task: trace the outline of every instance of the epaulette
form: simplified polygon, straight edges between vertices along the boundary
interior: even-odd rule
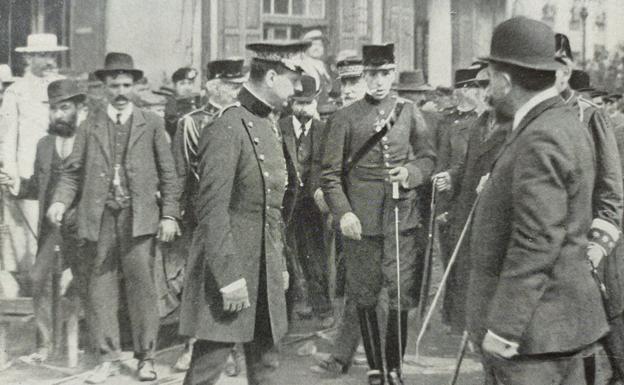
[[[220,117],[228,110],[235,107],[239,107],[241,106],[240,102],[236,102],[234,103],[224,107],[219,111],[218,116]]]

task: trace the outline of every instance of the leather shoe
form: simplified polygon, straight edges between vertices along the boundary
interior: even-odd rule
[[[383,373],[379,370],[370,370],[367,372],[368,384],[371,385],[385,385]]]
[[[154,366],[153,360],[149,359],[139,361],[138,366],[137,376],[140,381],[153,381],[157,379],[157,375]]]
[[[404,383],[401,375],[399,371],[395,369],[392,369],[388,374],[388,385],[404,385]]]
[[[120,361],[108,361],[102,363],[96,367],[85,381],[85,383],[90,384],[100,384],[106,382],[108,378],[114,376],[119,375],[120,371]]]

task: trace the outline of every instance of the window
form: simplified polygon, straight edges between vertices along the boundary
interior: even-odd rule
[[[325,18],[325,0],[263,0],[263,13],[266,15],[303,17],[312,18]]]
[[[302,34],[302,29],[300,25],[296,25],[276,24],[265,23],[263,29],[263,38],[266,40],[271,40],[275,39],[280,40],[299,39]]]

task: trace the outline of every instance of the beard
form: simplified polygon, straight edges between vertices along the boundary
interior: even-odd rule
[[[63,121],[58,121],[56,122],[52,122],[49,124],[48,133],[52,135],[61,136],[59,137],[67,138],[73,136],[75,132],[75,124],[71,124]]]

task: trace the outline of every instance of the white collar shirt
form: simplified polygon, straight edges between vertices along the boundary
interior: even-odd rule
[[[516,129],[521,122],[524,117],[534,108],[541,103],[546,100],[559,95],[557,90],[554,86],[535,95],[516,111],[513,122],[512,131]]]

